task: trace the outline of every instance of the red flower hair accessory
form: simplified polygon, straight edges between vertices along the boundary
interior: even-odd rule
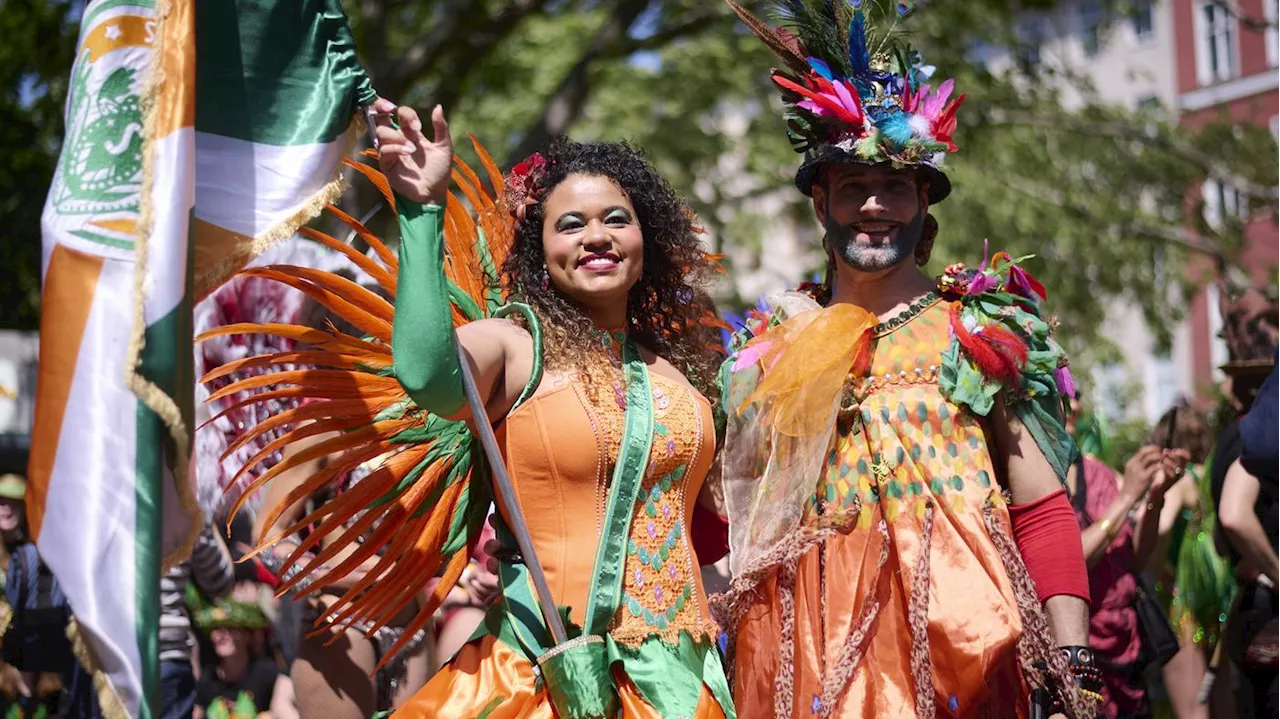
[[[506,195],[508,208],[518,222],[523,223],[527,208],[540,202],[541,185],[547,162],[541,153],[535,152],[526,159],[516,165],[506,177]]]

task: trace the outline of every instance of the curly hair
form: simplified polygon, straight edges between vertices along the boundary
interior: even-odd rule
[[[582,328],[590,322],[582,307],[546,280],[546,261],[543,244],[544,202],[553,189],[572,174],[604,177],[614,181],[633,203],[643,238],[643,272],[628,294],[628,330],[631,337],[681,370],[698,390],[715,401],[715,374],[720,356],[706,342],[705,332],[696,331],[708,311],[702,290],[710,276],[711,265],[698,241],[692,212],[640,150],[625,142],[575,142],[558,138],[543,154],[544,164],[537,182],[539,196],[527,206],[522,221],[517,222],[512,249],[502,269],[504,284],[514,289],[510,299],[528,303],[542,322],[549,366],[575,369],[584,377],[608,358],[598,337]]]

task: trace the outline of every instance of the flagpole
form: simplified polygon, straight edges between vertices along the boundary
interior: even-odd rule
[[[559,646],[568,640],[565,628],[548,585],[541,565],[537,557],[524,520],[523,514],[511,483],[483,402],[480,397],[470,367],[470,358],[458,343],[458,360],[462,376],[464,389],[473,419],[473,423],[490,465],[493,484],[505,507],[507,524],[515,538],[522,557],[538,596],[541,612],[554,644]]]

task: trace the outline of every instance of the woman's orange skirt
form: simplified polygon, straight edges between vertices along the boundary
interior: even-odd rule
[[[521,654],[513,650],[493,636],[486,636],[469,643],[405,704],[394,713],[392,719],[434,719],[441,717],[464,719],[553,719],[556,715],[545,690],[537,686],[533,665]],[[643,700],[630,680],[621,669],[615,667],[614,676],[621,703],[620,719],[663,719],[654,707]],[[724,712],[704,685],[693,719],[724,719]]]

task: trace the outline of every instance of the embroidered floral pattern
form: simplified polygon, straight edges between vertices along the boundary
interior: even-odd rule
[[[616,641],[638,643],[655,634],[673,642],[682,630],[696,638],[716,637],[717,630],[697,601],[696,575],[698,567],[689,538],[685,517],[689,472],[698,461],[705,432],[701,407],[689,389],[652,373],[655,423],[650,460],[645,478],[638,493],[628,541],[621,606],[610,632]]]

